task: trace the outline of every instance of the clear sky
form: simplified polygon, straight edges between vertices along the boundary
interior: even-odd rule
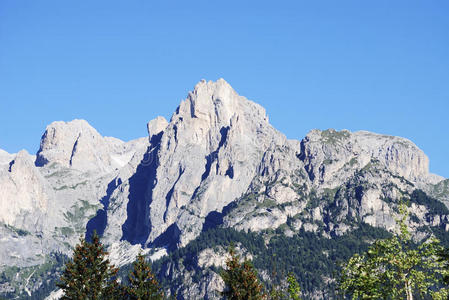
[[[128,140],[146,135],[146,122],[159,115],[169,118],[179,103],[200,79],[214,80],[223,77],[242,95],[261,104],[266,108],[272,124],[290,138],[301,139],[313,128],[363,130],[406,137],[416,143],[431,159],[431,171],[449,178],[449,0],[422,0],[260,1],[178,1],[48,0],[0,0],[0,148],[12,153],[24,148],[35,154],[46,125],[56,120],[86,119],[102,134]]]

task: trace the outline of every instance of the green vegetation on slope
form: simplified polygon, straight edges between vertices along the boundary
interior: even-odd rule
[[[218,246],[227,247],[232,243],[239,244],[254,256],[253,265],[260,271],[266,270],[270,275],[275,269],[277,275],[270,284],[274,284],[285,278],[289,272],[294,274],[301,286],[301,290],[310,293],[317,290],[334,291],[335,283],[326,279],[334,278],[338,271],[338,264],[349,259],[355,253],[366,250],[370,242],[376,239],[391,236],[384,230],[364,224],[360,224],[359,228],[343,236],[330,239],[318,236],[313,233],[302,231],[292,237],[288,237],[283,234],[281,229],[273,232],[264,232],[272,236],[267,246],[261,234],[251,232],[245,233],[229,228],[214,228],[202,233],[198,238],[194,240],[185,247],[174,251],[168,256],[161,259],[153,264],[153,270],[158,273],[162,284],[166,287],[175,288],[181,282],[162,275],[168,266],[175,266],[177,270],[183,269],[194,272],[194,279],[198,282],[202,275],[206,274],[207,270],[198,269],[196,258],[202,250]],[[217,268],[211,267],[213,271],[220,272]]]
[[[53,253],[46,258],[44,263],[36,266],[19,268],[20,267],[9,267],[3,270],[0,274],[0,285],[5,285],[7,284],[15,290],[7,293],[0,294],[0,296],[10,299],[23,299],[38,300],[43,299],[50,294],[50,292],[56,289],[56,281],[59,277],[63,266],[67,259],[65,255],[57,253]],[[28,282],[27,287],[31,292],[31,297],[26,293],[23,284],[24,282]]]

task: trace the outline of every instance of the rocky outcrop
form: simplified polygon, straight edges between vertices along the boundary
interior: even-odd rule
[[[8,164],[3,164],[0,174],[0,204],[0,222],[6,224],[31,232],[38,232],[42,230],[42,225],[37,220],[44,218],[48,208],[51,191],[43,176],[34,166],[34,157],[28,154],[26,151],[22,150],[14,156]],[[33,223],[32,219],[35,219]]]
[[[392,174],[403,177],[408,180],[415,183],[434,183],[440,179],[429,173],[429,161],[426,155],[415,145],[410,141],[404,138],[382,135],[364,131],[352,133],[346,130],[338,131],[330,129],[325,131],[313,130],[305,137],[301,143],[302,150],[301,157],[305,164],[309,177],[317,186],[333,188],[341,184],[350,175],[367,165],[372,161],[378,161],[389,170]]]
[[[139,139],[125,143],[115,138],[103,137],[84,120],[77,120],[70,122],[55,122],[48,126],[41,142],[41,147],[37,156],[33,156],[24,151],[14,154],[9,154],[4,151],[0,151],[0,221],[2,241],[1,246],[0,267],[9,265],[20,266],[28,266],[42,262],[52,252],[69,253],[81,235],[85,234],[88,223],[104,205],[101,200],[107,198],[109,184],[117,174],[127,166],[136,152],[144,153],[148,144],[148,138]]]
[[[168,123],[166,119],[163,117],[159,116],[154,119],[150,121],[147,125],[147,129],[150,139],[150,141],[153,136],[156,136],[165,130],[165,129],[168,125]]]
[[[129,160],[133,154],[125,143],[115,138],[105,137],[102,136],[84,120],[74,120],[70,122],[54,122],[48,126],[41,140],[41,144],[36,159],[36,166],[40,167],[53,164],[57,164],[61,166],[84,172],[109,172],[113,169],[123,167]]]

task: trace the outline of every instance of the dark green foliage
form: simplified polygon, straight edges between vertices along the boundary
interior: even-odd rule
[[[230,257],[226,262],[227,269],[220,273],[225,283],[225,288],[222,295],[227,299],[236,300],[257,300],[266,299],[267,296],[264,292],[264,288],[257,277],[257,273],[250,261],[245,259],[241,264],[240,260],[240,256],[236,254],[234,248],[230,247],[229,253]]]
[[[152,272],[150,264],[147,262],[142,254],[139,254],[136,261],[133,264],[133,269],[129,276],[129,283],[126,288],[126,298],[132,300],[163,300],[163,293],[155,276]]]
[[[193,278],[196,283],[201,279],[201,270],[197,269],[197,264],[196,257],[203,249],[219,246],[226,248],[233,242],[241,242],[248,251],[253,254],[257,254],[263,252],[265,245],[262,236],[256,233],[249,232],[248,233],[237,231],[231,228],[214,228],[202,233],[198,237],[183,248],[174,250],[170,255],[159,260],[153,263],[153,270],[158,271],[157,273],[169,265],[179,266],[180,263],[189,271],[196,271],[196,277]],[[169,286],[168,278],[164,276],[158,276],[163,286]]]
[[[338,263],[351,257],[354,253],[366,250],[368,245],[368,241],[377,238],[390,236],[387,232],[381,229],[375,228],[362,223],[358,229],[343,236],[330,239],[319,237],[313,233],[301,231],[299,234],[290,238],[283,235],[278,235],[272,238],[267,248],[262,255],[256,256],[254,263],[257,268],[268,270],[279,269],[279,277],[273,278],[273,282],[279,282],[287,273],[292,272],[296,277],[302,286],[302,291],[311,292],[316,289],[333,291],[333,285],[329,286],[323,279],[323,275],[331,277],[338,272]]]
[[[438,200],[428,196],[426,193],[419,189],[414,191],[413,192],[410,196],[410,201],[416,203],[420,205],[423,205],[428,208],[430,214],[435,215],[443,215],[441,214],[447,215],[449,214],[449,210],[442,202]]]
[[[239,232],[231,228],[214,228],[202,233],[199,237],[191,242],[184,248],[176,250],[166,257],[153,263],[153,268],[164,287],[171,288],[173,292],[176,286],[181,285],[180,277],[172,278],[163,276],[166,270],[172,267],[194,271],[194,279],[198,280],[208,271],[198,269],[196,258],[199,252],[207,248],[213,248],[217,246],[227,247],[232,243],[239,244],[254,256],[253,264],[256,269],[269,271],[277,270],[277,274],[267,285],[279,284],[286,276],[291,271],[301,285],[301,290],[308,293],[318,290],[323,291],[328,291],[330,296],[334,295],[335,284],[326,282],[322,276],[333,278],[339,273],[338,264],[349,259],[355,253],[365,251],[370,243],[375,239],[390,237],[389,233],[382,229],[372,227],[361,222],[359,228],[340,237],[330,239],[318,236],[314,233],[301,231],[296,235],[289,237],[272,231],[273,236],[266,247],[262,234],[250,232]],[[213,266],[212,271],[221,272]]]
[[[438,238],[443,246],[449,248],[449,236],[448,232],[444,229],[440,227],[429,227],[430,231],[434,234],[436,238]]]
[[[272,285],[269,299],[272,300],[300,300],[301,298],[301,289],[299,284],[297,281],[295,276],[291,273],[290,272],[284,282],[280,285]]]
[[[68,262],[57,286],[64,290],[65,294],[62,299],[78,300],[123,299],[123,295],[117,283],[116,276],[118,269],[111,265],[108,259],[106,259],[106,253],[102,244],[100,243],[98,235],[94,232],[92,238],[92,242],[88,242],[81,237],[79,244],[75,248],[72,259]]]
[[[184,248],[174,250],[167,256],[152,264],[152,268],[163,288],[170,288],[173,295],[182,282],[182,276],[173,276],[176,270],[188,271],[192,276],[193,282],[198,282],[211,271],[221,273],[221,269],[213,266],[208,269],[203,270],[198,267],[197,257],[200,252],[207,248],[221,247],[226,248],[232,243],[239,244],[255,257],[252,263],[257,270],[272,274],[273,269],[277,272],[266,284],[268,288],[279,287],[285,292],[285,275],[291,272],[298,280],[305,299],[312,292],[323,291],[325,298],[335,297],[335,283],[332,281],[340,271],[338,266],[341,262],[346,261],[355,253],[366,251],[370,243],[377,239],[391,237],[385,230],[372,227],[363,223],[356,224],[357,220],[346,220],[359,228],[339,237],[325,238],[314,233],[302,231],[290,237],[284,235],[285,229],[292,225],[296,217],[289,217],[286,224],[275,230],[268,230],[262,233],[240,232],[230,228],[212,228],[204,232]],[[309,206],[314,207],[323,202],[329,203],[328,213],[330,217],[338,213],[341,206],[332,204],[339,199],[356,199],[364,187],[361,182],[354,182],[345,187],[335,190],[330,190],[323,196],[318,196],[312,191],[309,200]],[[410,196],[410,201],[425,206],[429,209],[430,214],[449,214],[449,210],[439,201],[428,196],[420,190],[415,190]],[[431,231],[440,239],[444,246],[449,247],[449,235],[443,228],[435,227],[423,227],[418,230]],[[41,287],[38,291],[33,292],[32,298],[41,299],[54,289],[54,281],[43,280]],[[126,278],[134,266],[129,265],[121,269],[122,278]],[[81,299],[79,298],[65,298],[69,299]],[[327,223],[326,218],[323,226]]]
[[[1,273],[0,274],[0,284],[11,284],[16,288],[14,292],[0,294],[7,299],[17,299],[40,300],[46,298],[50,293],[56,289],[56,282],[59,278],[61,274],[61,269],[68,260],[68,257],[60,253],[50,253],[42,265],[21,268],[17,267],[12,267],[8,268]],[[31,297],[22,289],[20,289],[20,281],[16,278],[28,278],[28,287],[37,287],[37,290],[31,290]]]
[[[46,298],[51,292],[57,289],[57,282],[56,278],[57,278],[61,275],[61,271],[64,264],[68,262],[68,257],[62,254],[58,253],[51,254],[51,258],[54,259],[51,265],[45,273],[41,274],[42,284],[37,290],[32,293],[30,298],[27,294],[27,299],[32,300],[38,300]],[[50,278],[46,276],[50,273]]]
[[[443,275],[443,281],[446,287],[449,287],[449,248],[445,248],[438,254],[439,258],[440,262],[441,262],[444,264],[446,272],[447,273]]]

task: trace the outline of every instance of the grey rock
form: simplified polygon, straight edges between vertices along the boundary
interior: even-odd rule
[[[310,178],[315,184],[324,187],[334,188],[342,183],[350,174],[367,165],[373,160],[378,161],[389,170],[392,174],[403,177],[408,180],[415,183],[432,183],[439,178],[434,175],[430,174],[428,169],[429,163],[427,156],[415,145],[411,142],[404,138],[382,135],[364,131],[352,133],[346,130],[340,131],[330,129],[325,131],[313,130],[305,137],[301,143],[302,147],[302,158],[305,162],[305,166]]]
[[[148,134],[150,138],[159,134],[164,131],[168,124],[167,120],[163,117],[159,116],[158,117],[152,120],[147,124],[147,128]]]

